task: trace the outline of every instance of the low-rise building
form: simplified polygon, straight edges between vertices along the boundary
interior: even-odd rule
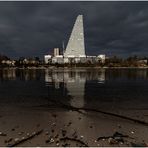
[[[57,56],[52,58],[52,63],[54,64],[58,63],[59,64],[63,64],[64,62],[63,55],[59,55]]]
[[[9,66],[15,66],[16,61],[14,60],[2,60],[1,63]]]
[[[98,62],[105,63],[105,55],[103,54],[101,54],[97,56],[97,59],[100,61]]]
[[[45,55],[44,58],[45,64],[47,64],[51,63],[52,57],[51,55]]]

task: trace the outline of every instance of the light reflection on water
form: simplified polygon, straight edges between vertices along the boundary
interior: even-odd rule
[[[85,103],[84,96],[85,98],[85,86],[87,81],[91,81],[95,80],[99,82],[104,83],[105,81],[105,69],[102,69],[98,71],[94,72],[95,71],[89,71],[89,73],[86,69],[82,70],[68,71],[70,70],[58,71],[54,71],[52,72],[48,69],[46,69],[45,72],[45,81],[47,86],[50,85],[54,85],[55,90],[56,89],[60,89],[60,83],[63,83],[63,90],[67,89],[67,95],[71,96],[72,98],[70,102],[71,107],[72,106],[79,107],[83,107]]]
[[[111,108],[113,109],[117,107],[122,108],[132,108],[136,107],[143,108],[147,108],[147,104],[148,102],[147,98],[148,94],[148,69],[86,69],[74,69],[73,70],[67,69],[64,70],[62,69],[2,69],[0,71],[0,104],[7,103],[7,104],[28,105],[38,105],[47,104],[50,99],[64,102],[65,104],[69,104],[73,106],[80,107],[87,106],[91,107],[104,108]]]

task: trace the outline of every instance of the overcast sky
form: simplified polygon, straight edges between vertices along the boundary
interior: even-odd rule
[[[78,14],[83,14],[84,18],[84,25],[85,39],[86,53],[89,55],[105,54],[109,56],[116,55],[125,57],[133,55],[148,56],[148,2],[127,2],[129,1],[123,2],[77,2],[52,2],[48,1],[44,2],[4,2],[0,1],[0,53],[8,56],[12,58],[17,58],[21,56],[30,57],[38,56],[41,57],[46,54],[51,53],[52,49],[56,47],[62,48],[62,41],[64,41],[66,46],[69,37],[74,23],[76,18]]]

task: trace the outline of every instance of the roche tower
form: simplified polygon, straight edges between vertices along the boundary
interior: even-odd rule
[[[69,39],[66,49],[64,53],[64,57],[82,57],[86,56],[85,54],[85,50],[84,35],[83,19],[83,16],[82,15],[78,15],[78,16],[75,22],[74,26],[72,30],[72,32]]]

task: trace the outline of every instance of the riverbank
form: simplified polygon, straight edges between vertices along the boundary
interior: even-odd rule
[[[94,112],[81,110],[80,112],[62,108],[58,108],[52,105],[51,106],[33,107],[26,107],[10,106],[0,107],[0,120],[1,118],[0,127],[1,127],[0,132],[1,132],[0,137],[0,146],[10,146],[17,142],[16,146],[28,146],[26,147],[35,146],[33,147],[40,146],[47,146],[45,147],[54,146],[97,146],[95,147],[102,146],[148,146],[147,131],[147,126],[145,125],[117,117],[112,116]],[[120,110],[120,114],[141,120],[148,122],[148,110],[144,110],[139,113],[141,116],[135,117],[134,111],[124,111]],[[28,138],[25,142],[21,140],[26,138]],[[29,138],[33,133],[35,135],[31,138]],[[36,135],[37,131],[41,131],[40,133]]]
[[[148,65],[147,67],[73,67],[75,66],[71,67],[60,67],[52,66],[46,67],[42,66],[40,67],[0,67],[0,69],[80,69],[78,70],[83,69],[148,69]]]

